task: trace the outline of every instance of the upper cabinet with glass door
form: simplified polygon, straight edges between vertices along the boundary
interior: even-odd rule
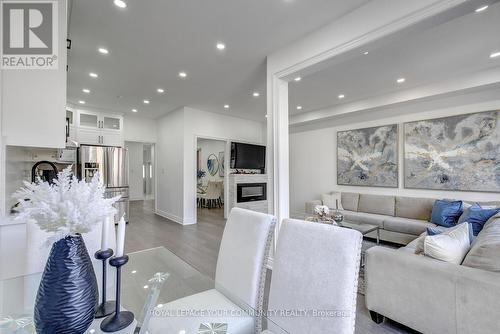
[[[78,126],[81,127],[93,129],[99,129],[101,124],[100,122],[99,115],[100,114],[83,111],[79,111],[78,114],[78,118],[79,122]]]
[[[102,129],[107,130],[113,130],[120,131],[122,128],[122,117],[111,116],[109,115],[104,115],[102,121]]]
[[[82,144],[112,146],[123,146],[123,117],[118,115],[88,111],[78,110],[74,118],[77,122],[76,126],[78,129],[77,141]]]

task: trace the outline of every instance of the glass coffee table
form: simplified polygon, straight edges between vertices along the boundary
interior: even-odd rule
[[[337,226],[356,230],[360,232],[364,236],[362,237],[367,237],[369,233],[375,232],[376,245],[380,245],[380,227],[376,225],[358,222],[350,220],[345,220],[340,223],[335,223]],[[300,212],[293,212],[290,216],[294,219],[305,220],[305,221],[321,223],[334,225],[332,223],[332,219],[329,218],[324,220],[306,213]]]
[[[154,320],[158,325],[158,317],[165,317],[160,321],[174,322],[179,328],[174,333],[191,334],[211,333],[224,334],[239,333],[232,324],[235,318],[221,317],[221,305],[214,305],[198,310],[196,305],[182,310],[184,315],[173,318],[173,313],[165,313],[164,310],[175,311],[175,302],[182,298],[205,292],[215,288],[214,280],[199,272],[187,263],[165,248],[161,247],[128,254],[130,260],[122,269],[121,308],[134,312],[135,320],[128,328],[115,333],[122,334],[136,334],[158,333],[158,331],[151,331]],[[33,316],[34,304],[41,277],[41,273],[0,280],[0,334],[36,334],[33,322]],[[229,305],[233,305],[230,311],[237,309],[241,311],[236,317],[244,317],[248,320],[260,323],[263,330],[271,328],[274,334],[285,334],[286,332],[263,314],[257,312],[233,295],[224,290],[223,294],[229,301]],[[114,269],[108,266],[108,275],[107,294],[108,300],[114,300]],[[101,333],[100,324],[103,319],[96,319],[86,333],[93,334]],[[98,263],[95,271],[100,287],[101,267]],[[168,333],[163,328],[160,323],[160,333]]]

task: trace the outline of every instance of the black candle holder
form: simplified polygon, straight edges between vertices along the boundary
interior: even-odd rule
[[[105,250],[98,250],[95,254],[95,258],[102,261],[102,301],[100,305],[96,309],[95,318],[100,319],[98,318],[103,318],[111,314],[115,311],[115,301],[106,301],[107,273],[107,259],[113,255],[113,249],[107,249]]]
[[[121,267],[127,263],[129,259],[128,255],[124,255],[120,257],[114,257],[109,260],[110,265],[116,268],[117,272],[116,277],[116,296],[115,309],[114,313],[105,318],[101,323],[100,327],[103,332],[115,332],[123,329],[129,326],[134,320],[134,314],[129,311],[120,311],[120,304],[121,282]]]

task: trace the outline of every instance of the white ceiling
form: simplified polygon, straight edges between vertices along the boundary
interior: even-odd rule
[[[304,77],[298,83],[291,81],[289,88],[289,102],[290,114],[294,115],[322,109],[340,107],[345,104],[439,82],[463,75],[489,69],[500,66],[500,57],[492,59],[488,56],[493,52],[500,51],[500,4],[490,0],[490,8],[478,14],[473,10],[485,2],[475,1],[476,5],[468,5],[466,13],[449,21],[407,34],[390,39],[390,43],[382,40],[364,49],[358,50],[350,57],[346,57],[327,68]],[[404,84],[399,84],[395,81],[403,76],[406,80]],[[338,94],[345,94],[345,99],[339,99]],[[302,106],[302,110],[297,110],[298,105]],[[369,54],[363,55],[366,50]]]
[[[317,29],[369,1],[369,0],[262,0],[255,1],[227,0],[208,1],[204,0],[125,0],[128,5],[124,10],[116,7],[111,0],[81,0],[72,2],[69,37],[72,41],[72,48],[69,52],[68,102],[77,105],[79,100],[85,100],[85,107],[132,115],[131,108],[138,108],[138,116],[154,118],[180,107],[185,106],[263,121],[266,112],[265,93],[266,70],[265,61],[267,55]],[[214,47],[218,41],[223,41],[227,47],[222,53]],[[109,51],[109,55],[102,55],[97,52],[98,47],[106,47]],[[187,71],[188,77],[182,80],[177,76],[180,71]],[[97,72],[100,78],[94,79],[89,77],[89,72]],[[160,87],[165,89],[165,94],[159,95],[155,90]],[[254,91],[260,91],[259,99],[252,96]],[[91,89],[91,94],[82,93],[83,88]],[[148,99],[152,102],[145,106],[142,99]],[[224,104],[230,104],[230,111],[223,108]]]

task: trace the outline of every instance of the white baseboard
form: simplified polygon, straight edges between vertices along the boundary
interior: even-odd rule
[[[168,213],[164,211],[160,210],[156,209],[158,210],[155,210],[155,214],[159,215],[160,216],[173,221],[182,225],[184,225],[183,220],[182,218],[176,215]]]
[[[196,224],[196,221],[192,218],[188,219],[184,219],[176,215],[160,210],[156,209],[155,212],[158,215],[173,221],[182,225],[191,225]]]

